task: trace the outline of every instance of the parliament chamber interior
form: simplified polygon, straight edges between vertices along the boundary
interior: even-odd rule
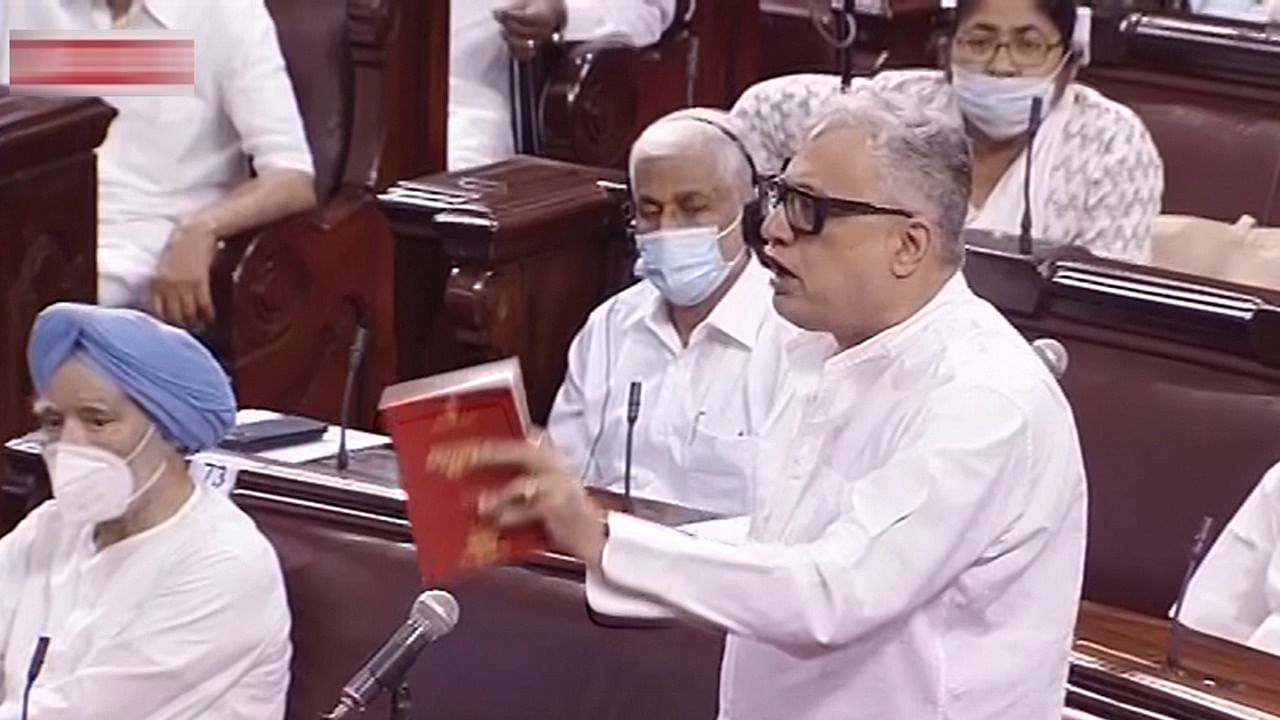
[[[241,428],[257,420],[304,417],[324,425],[297,447],[215,444],[189,456],[195,484],[227,494],[269,542],[280,564],[291,622],[284,718],[324,718],[345,697],[372,718],[923,719],[909,699],[936,691],[936,718],[1042,719],[1014,696],[1034,691],[997,675],[1036,661],[945,651],[947,668],[984,665],[976,691],[935,665],[910,665],[907,645],[931,647],[927,623],[972,612],[975,634],[1008,632],[1002,585],[970,587],[1005,565],[997,549],[1011,530],[915,601],[892,605],[887,641],[858,637],[773,644],[741,605],[790,602],[791,589],[728,602],[723,611],[700,612],[713,581],[693,592],[668,573],[674,611],[657,617],[612,613],[589,601],[593,576],[636,554],[629,529],[614,521],[621,512],[664,527],[750,514],[750,540],[737,548],[757,574],[778,573],[773,546],[817,541],[815,532],[769,535],[768,513],[645,496],[648,469],[684,477],[690,438],[707,406],[693,414],[693,430],[649,430],[644,415],[669,402],[609,368],[641,341],[601,350],[591,333],[611,334],[644,283],[661,299],[671,279],[638,271],[656,262],[641,246],[657,235],[633,148],[678,113],[747,156],[761,210],[716,226],[719,241],[740,224],[746,263],[795,279],[777,258],[801,258],[803,238],[792,211],[816,191],[796,179],[832,157],[792,159],[801,143],[820,142],[800,116],[868,88],[908,87],[886,79],[943,68],[968,125],[996,138],[964,104],[965,53],[987,56],[986,81],[1021,79],[1035,54],[1059,54],[1075,78],[1021,112],[1005,157],[1009,183],[985,164],[976,140],[962,283],[997,311],[1046,363],[1074,421],[1086,490],[1077,562],[1046,582],[1071,596],[1061,678],[1049,670],[1052,717],[1113,720],[1280,719],[1280,5],[1214,0],[225,0],[236,7],[264,5],[272,22],[311,158],[312,201],[306,211],[249,210],[233,233],[217,233],[200,279],[209,310],[197,324],[163,313],[162,284],[135,302],[107,303],[102,280],[116,192],[107,191],[148,157],[192,167],[194,146],[112,133],[141,106],[22,88],[15,44],[9,86],[0,85],[0,720],[110,717],[47,698],[81,680],[64,660],[20,689],[31,649],[11,644],[23,617],[4,563],[4,539],[54,495],[40,419],[36,318],[56,303],[127,304],[183,328],[210,353],[231,383]],[[561,547],[451,574],[439,583],[427,570],[401,478],[406,454],[385,400],[394,386],[517,357],[529,428],[547,426],[559,446],[556,416],[571,387],[578,387],[588,460],[625,479],[583,502],[610,509],[597,564]],[[457,601],[447,627],[385,677],[350,691],[426,589],[445,589]],[[114,29],[180,16],[166,0],[85,0]],[[1038,14],[1052,31],[1070,8],[1071,37],[1037,41],[1026,26],[977,37],[971,22],[1006,11]],[[894,563],[870,556],[902,550],[845,538],[870,559],[841,566],[881,596],[921,591],[859,570]],[[672,392],[705,404],[726,383],[742,392],[754,357]],[[1125,120],[1133,134],[1112,136],[1057,112],[1071,98]],[[138,718],[279,717],[205,705],[166,705]],[[854,602],[861,590],[832,590],[826,564],[796,593],[814,603]],[[866,219],[838,215],[839,199],[794,210],[815,213],[823,237]],[[244,102],[220,133],[264,126],[276,114]],[[679,351],[644,373],[686,372],[683,363],[739,362]],[[860,472],[834,466],[847,452],[824,444],[815,460],[856,486]],[[243,187],[287,191],[267,163]],[[194,82],[200,103],[249,90],[220,78],[217,94]],[[1008,196],[1012,225],[973,222]],[[707,458],[762,483],[751,458]],[[1244,634],[1190,619],[1215,606]],[[528,38],[539,7],[552,15],[545,37]],[[775,364],[764,374],[781,388],[793,381]],[[769,273],[761,271],[761,313],[770,305]],[[841,709],[803,696],[830,689]],[[1130,222],[1148,190],[1152,216]],[[997,82],[971,102],[991,109]],[[799,434],[781,455],[810,453]],[[75,5],[50,0],[9,0],[8,5]],[[1033,624],[1016,641],[1053,634]],[[909,511],[885,519],[887,539]]]

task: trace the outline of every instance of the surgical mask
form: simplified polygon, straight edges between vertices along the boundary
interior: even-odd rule
[[[990,139],[998,141],[1009,139],[1029,131],[1032,100],[1038,96],[1041,100],[1041,118],[1048,114],[1056,89],[1056,79],[1061,69],[1062,65],[1052,73],[1043,77],[998,77],[956,66],[952,66],[952,90],[960,110],[965,119]]]
[[[638,254],[634,274],[651,282],[666,300],[676,306],[687,307],[696,305],[708,298],[723,281],[736,261],[725,261],[720,249],[720,240],[738,227],[742,219],[741,213],[725,230],[719,230],[714,226],[658,230],[636,235]]]
[[[50,475],[52,490],[59,511],[70,526],[83,528],[90,527],[122,517],[133,503],[155,484],[163,472],[163,464],[155,470],[147,481],[135,491],[133,473],[129,464],[141,451],[154,434],[155,428],[152,424],[136,447],[124,458],[104,449],[89,445],[66,442],[51,443],[45,448],[44,456]]]

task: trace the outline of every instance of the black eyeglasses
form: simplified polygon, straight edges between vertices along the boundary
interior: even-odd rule
[[[763,181],[762,198],[766,212],[781,206],[786,220],[793,233],[800,235],[815,235],[821,233],[828,218],[846,216],[892,215],[907,218],[915,217],[915,213],[899,208],[883,206],[858,200],[821,196],[789,184],[780,176]]]
[[[974,66],[985,66],[993,62],[1000,49],[1006,49],[1013,66],[1021,70],[1034,70],[1047,65],[1053,50],[1065,46],[1062,42],[1051,43],[1037,34],[1020,34],[1008,40],[1001,40],[996,36],[985,33],[973,33],[955,38],[952,49],[953,59],[963,64]]]

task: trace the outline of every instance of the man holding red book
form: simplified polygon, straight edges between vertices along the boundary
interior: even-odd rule
[[[763,436],[748,540],[739,545],[717,542],[596,508],[553,449],[522,442],[486,444],[478,463],[520,468],[522,478],[481,499],[481,512],[503,527],[541,524],[558,547],[576,556],[614,585],[726,630],[719,715],[724,720],[894,718],[1058,720],[1081,582],[1085,540],[1085,478],[1074,420],[1060,387],[1023,338],[993,307],[973,294],[960,271],[971,173],[970,149],[957,122],[931,111],[873,96],[838,100],[826,110],[783,177],[770,183],[763,258],[773,273],[774,305],[782,316],[810,332],[787,343],[786,394]]]

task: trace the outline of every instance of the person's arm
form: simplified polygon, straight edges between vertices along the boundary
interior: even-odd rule
[[[614,38],[636,47],[645,47],[656,43],[673,21],[675,12],[675,0],[565,0],[565,21],[561,34],[565,41],[585,41],[603,38]]]
[[[932,599],[971,566],[990,554],[1037,479],[1029,475],[1030,459],[1034,454],[1026,417],[1011,401],[988,390],[969,390],[939,399],[893,460],[868,476],[848,479],[841,501],[842,517],[813,542],[793,545],[752,542],[737,547],[702,540],[621,514],[611,514],[601,562],[605,577],[623,588],[665,601],[675,608],[714,623],[732,633],[779,645],[830,646],[848,643],[906,615]]]
[[[1280,465],[1268,473],[1237,511],[1233,518],[1217,539],[1194,576],[1188,590],[1181,614],[1182,623],[1197,630],[1245,644],[1268,617],[1280,609],[1272,607],[1267,597],[1268,569],[1280,546]]]
[[[280,579],[269,573],[246,572],[244,563],[228,551],[178,580],[170,580],[157,595],[147,598],[137,614],[137,620],[104,641],[78,662],[77,672],[68,678],[45,678],[34,687],[30,699],[30,718],[41,720],[117,720],[121,718],[169,719],[201,717],[210,698],[231,690],[281,632],[287,633],[288,617],[269,612],[263,601],[284,591],[271,585]],[[0,720],[19,720],[17,708],[10,713],[0,712]]]
[[[1105,140],[1098,148],[1099,155],[1091,173],[1086,204],[1083,209],[1084,221],[1080,236],[1068,241],[1087,248],[1097,255],[1142,264],[1149,263],[1156,219],[1162,208],[1164,181],[1164,173],[1162,160],[1146,127],[1134,113],[1124,111],[1115,114]]]
[[[225,110],[241,139],[242,151],[252,160],[257,176],[240,185],[215,204],[179,219],[161,259],[151,290],[152,309],[160,318],[187,327],[197,327],[215,318],[208,273],[219,240],[316,206],[313,164],[295,97],[279,46],[275,27],[264,5],[256,0],[236,4],[235,28],[226,33],[236,42],[227,52],[233,59],[217,76],[225,102]],[[211,18],[210,22],[227,22],[220,18]]]

